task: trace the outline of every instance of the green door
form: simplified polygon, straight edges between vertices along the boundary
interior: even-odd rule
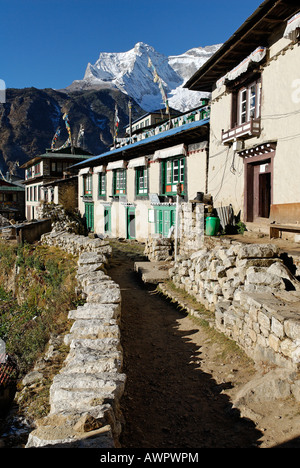
[[[163,237],[167,237],[171,226],[171,211],[169,210],[163,210],[163,232],[162,230]]]
[[[93,232],[94,230],[94,204],[92,203],[85,203],[85,215],[87,227],[89,231]]]
[[[111,207],[104,207],[104,232],[106,233],[110,233],[111,231]]]
[[[156,234],[160,234],[164,237],[167,237],[170,229],[175,223],[176,208],[172,206],[170,207],[161,207],[161,206],[155,208],[155,230]]]
[[[135,208],[133,207],[128,207],[127,210],[127,239],[134,239],[136,238],[135,227]]]

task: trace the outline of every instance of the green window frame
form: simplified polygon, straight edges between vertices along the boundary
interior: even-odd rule
[[[84,197],[92,197],[92,174],[86,174],[83,178],[83,193]]]
[[[148,193],[148,169],[145,167],[138,167],[136,170],[136,195],[140,196],[147,195]]]
[[[100,197],[104,197],[106,194],[106,173],[104,172],[100,172],[98,175],[98,196]]]
[[[166,195],[175,195],[177,192],[177,184],[181,184],[181,193],[184,193],[185,171],[186,157],[175,157],[177,158],[168,159],[162,162],[163,166],[162,189],[162,193]]]
[[[126,170],[124,169],[116,169],[118,170],[114,170],[113,177],[113,195],[117,196],[126,194]]]

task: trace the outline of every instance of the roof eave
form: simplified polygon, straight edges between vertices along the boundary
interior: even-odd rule
[[[200,69],[196,71],[194,75],[185,83],[184,87],[191,90],[211,92],[215,81],[215,76],[211,77],[209,76],[208,72],[214,68],[215,68],[228,51],[234,48],[241,39],[255,27],[272,9],[278,5],[283,4],[282,0],[266,0],[259,5],[259,6],[235,32],[204,64]],[[289,4],[293,5],[292,1],[286,3]]]

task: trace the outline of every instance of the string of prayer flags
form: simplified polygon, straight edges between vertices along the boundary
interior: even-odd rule
[[[51,149],[54,149],[57,139],[60,134],[60,128],[58,127],[52,140],[51,147]]]
[[[120,120],[118,115],[118,111],[117,104],[115,104],[115,138],[117,138],[119,129],[119,124]]]
[[[153,79],[154,83],[158,83],[159,88],[163,99],[164,104],[166,108],[166,113],[170,114],[169,113],[169,107],[168,100],[162,81],[157,72],[149,56],[148,59],[148,67],[152,69]]]
[[[71,135],[71,131],[68,115],[66,112],[63,116],[63,121],[64,119],[65,123],[69,136],[70,141],[72,141]]]

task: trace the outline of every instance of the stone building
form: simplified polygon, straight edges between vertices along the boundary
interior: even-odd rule
[[[25,179],[24,183],[26,192],[26,209],[25,213],[27,220],[38,218],[38,209],[41,201],[59,203],[59,193],[58,189],[59,185],[57,181],[68,177],[74,175],[74,171],[71,166],[92,156],[89,152],[77,147],[68,147],[58,150],[53,150],[47,149],[44,154],[36,156],[21,166],[22,169],[25,169]],[[77,202],[75,191],[73,195],[75,202]]]
[[[14,219],[15,221],[24,220],[25,214],[25,191],[24,187],[20,181],[22,180],[8,174],[7,174],[6,178],[0,178],[0,214],[8,219]]]

